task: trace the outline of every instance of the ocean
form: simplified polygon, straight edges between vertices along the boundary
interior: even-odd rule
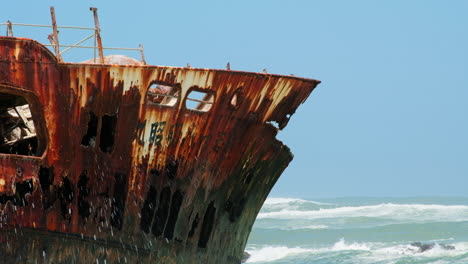
[[[468,197],[413,197],[411,198],[350,198],[320,199],[268,198],[265,202],[252,229],[246,249],[250,256],[246,263],[291,264],[331,264],[335,263],[392,264],[430,263],[437,264],[468,264]]]

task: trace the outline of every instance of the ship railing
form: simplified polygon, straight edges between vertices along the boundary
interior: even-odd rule
[[[40,27],[53,29],[52,33],[47,36],[51,44],[45,44],[43,46],[52,47],[59,62],[63,62],[62,54],[74,48],[94,49],[94,62],[98,58],[101,63],[104,62],[104,50],[114,50],[135,51],[139,51],[142,64],[146,64],[143,45],[141,43],[138,48],[103,47],[100,32],[99,21],[96,7],[91,7],[89,10],[93,12],[95,28],[89,27],[63,26],[57,26],[54,7],[50,7],[52,21],[52,25],[31,24],[17,23],[12,23],[10,20],[5,23],[0,23],[0,26],[6,26],[6,36],[13,37],[13,26]],[[71,45],[63,45],[59,43],[59,36],[58,38],[59,30],[57,29],[76,29],[80,30],[93,31],[93,33],[85,38]],[[94,38],[94,45],[90,46],[80,44]],[[66,48],[62,50],[61,48]]]

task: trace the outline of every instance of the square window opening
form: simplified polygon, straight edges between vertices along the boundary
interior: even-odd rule
[[[188,95],[185,101],[186,108],[192,110],[194,110],[202,112],[208,112],[212,107],[214,103],[214,96],[213,94],[199,91],[192,90]]]
[[[176,105],[178,101],[180,94],[180,90],[178,87],[166,85],[156,84],[152,84],[149,88],[147,94],[147,100],[148,104],[153,105],[165,106],[169,106],[171,107]]]
[[[0,92],[0,154],[12,154],[28,156],[39,156],[43,154],[43,149],[38,148],[38,139],[35,124],[29,103],[23,96],[8,93]]]

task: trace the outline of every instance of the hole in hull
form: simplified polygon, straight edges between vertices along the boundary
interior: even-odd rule
[[[197,213],[192,223],[191,229],[190,230],[188,234],[188,238],[192,238],[194,234],[196,229],[198,226],[199,221],[199,217],[198,213]]]
[[[0,204],[4,204],[9,201],[12,201],[14,205],[20,206],[24,206],[28,205],[28,204],[25,198],[27,194],[31,194],[32,193],[34,188],[32,179],[21,182],[19,182],[15,183],[15,194],[11,196],[4,195],[0,196]]]
[[[154,186],[150,186],[150,188],[147,194],[147,196],[142,208],[141,213],[141,217],[140,226],[142,230],[146,233],[149,233],[153,216],[155,210],[157,198],[157,192],[155,187]]]
[[[169,187],[165,187],[162,191],[160,196],[159,205],[155,215],[154,220],[152,227],[152,231],[153,235],[157,236],[161,236],[163,232],[165,223],[168,216],[169,209],[170,197],[171,193]]]
[[[89,202],[84,199],[89,195],[90,191],[91,190],[87,187],[89,179],[86,170],[81,173],[77,186],[78,188],[78,211],[79,215],[83,218],[88,218],[90,214],[90,206]]]
[[[60,188],[58,193],[60,201],[60,206],[62,217],[65,219],[70,219],[71,217],[71,210],[69,206],[72,201],[74,197],[74,191],[73,186],[69,179],[66,177],[62,179],[62,184]]]
[[[211,234],[214,223],[214,219],[216,211],[216,209],[214,206],[214,202],[211,202],[208,207],[205,213],[203,221],[202,227],[198,244],[198,247],[202,248],[206,248],[208,242]]]
[[[83,137],[81,143],[81,145],[86,146],[90,146],[94,147],[96,139],[98,126],[98,119],[96,115],[92,112],[89,113],[89,118],[87,132]]]
[[[173,196],[171,206],[170,212],[166,227],[164,233],[164,237],[170,240],[171,239],[173,238],[173,235],[178,216],[180,208],[182,204],[184,196],[183,195],[180,191],[176,191]]]
[[[112,116],[108,115],[104,115],[102,118],[102,124],[100,138],[100,148],[102,152],[108,153],[112,152],[114,144],[115,136],[115,132],[117,121],[117,116],[115,115]]]
[[[126,186],[127,178],[124,173],[115,173],[115,181],[113,199],[112,204],[112,208],[110,220],[111,225],[121,231],[123,224],[125,205],[126,197]]]
[[[54,178],[54,174],[53,167],[48,168],[46,167],[40,167],[39,174],[39,180],[42,191],[43,197],[44,210],[48,208],[52,205],[53,201],[52,193]]]

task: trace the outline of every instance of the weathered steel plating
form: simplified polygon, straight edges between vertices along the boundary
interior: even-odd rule
[[[0,36],[0,92],[23,96],[28,101],[35,123],[41,156],[0,155],[0,240],[3,244],[0,253],[8,259],[31,263],[38,261],[58,263],[80,262],[89,263],[104,260],[109,262],[214,263],[239,263],[252,225],[269,191],[292,158],[290,150],[275,138],[278,130],[285,127],[298,106],[308,97],[319,81],[295,77],[221,70],[150,66],[61,63],[47,48],[33,40]],[[154,83],[178,89],[177,102],[172,106],[148,103],[148,89]],[[186,98],[193,90],[215,96],[208,112],[186,108]]]

